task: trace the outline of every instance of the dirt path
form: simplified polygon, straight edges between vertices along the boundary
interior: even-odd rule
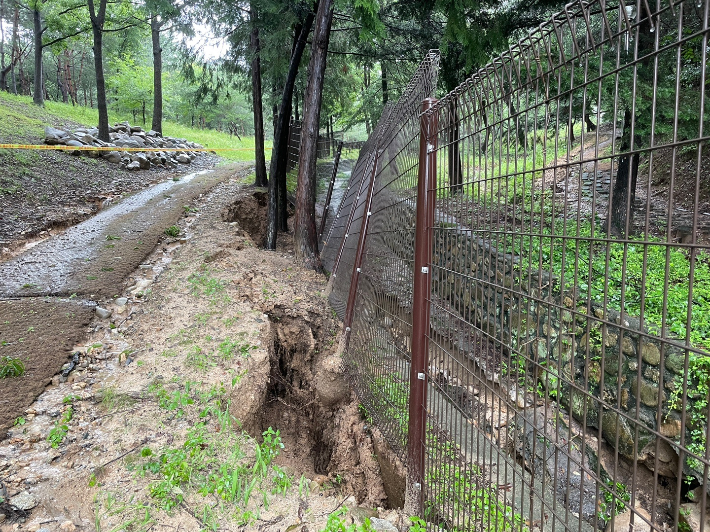
[[[226,166],[200,175],[184,176],[178,181],[166,181],[129,197],[59,235],[42,242],[27,252],[0,265],[0,357],[9,356],[22,360],[26,367],[26,374],[18,379],[4,379],[0,381],[0,434],[4,433],[16,417],[26,409],[71,356],[72,346],[86,334],[88,325],[96,309],[123,292],[123,281],[152,251],[161,239],[167,238],[163,231],[187,213],[185,206],[220,182],[236,174],[243,176],[248,172],[248,164]]]
[[[389,526],[402,524],[398,512],[381,510],[386,500],[371,439],[343,376],[339,358],[335,354],[340,326],[324,299],[325,278],[293,264],[291,241],[282,238],[275,253],[259,250],[243,227],[257,227],[263,207],[235,177],[218,184],[205,196],[195,198],[178,224],[186,238],[163,241],[113,294],[125,297],[105,305],[111,316],[91,322],[90,332],[73,351],[79,353],[78,365],[66,380],[58,376],[31,407],[20,413],[6,440],[0,443],[0,478],[17,510],[3,521],[0,504],[0,531],[21,530],[258,530],[262,531],[323,530],[331,513],[348,508],[339,518],[345,525],[372,515],[387,518]]]

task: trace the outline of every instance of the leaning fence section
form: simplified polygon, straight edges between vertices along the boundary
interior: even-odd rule
[[[423,500],[422,513],[429,523],[448,530],[708,530],[710,382],[710,207],[708,132],[710,121],[706,108],[709,1],[625,2],[573,2],[419,116],[437,74],[421,70],[365,146],[326,240],[325,265],[336,274],[331,299],[342,316],[353,315],[346,361],[369,414],[410,467],[412,445],[424,446],[424,465],[415,482]],[[425,321],[412,320],[414,278],[426,275]],[[422,431],[415,441],[408,437],[419,413],[409,394],[422,381]],[[430,209],[424,230],[415,242],[414,227],[423,201]],[[424,165],[433,172],[430,188],[417,196],[416,185]],[[415,268],[414,248],[430,250],[427,265]],[[419,371],[409,363],[424,345],[425,364]],[[359,234],[367,216],[366,235]]]

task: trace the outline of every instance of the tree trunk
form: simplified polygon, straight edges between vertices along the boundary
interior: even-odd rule
[[[88,0],[89,11],[92,26],[94,59],[95,64],[97,92],[98,124],[99,133],[98,138],[105,142],[110,142],[105,80],[103,66],[102,44],[103,30],[104,25],[107,0],[99,0],[99,9],[97,14],[94,4],[94,0]]]
[[[639,159],[639,153],[635,153],[620,157],[618,165],[617,175],[613,187],[609,213],[610,219],[610,233],[615,236],[620,237],[628,236],[631,232],[633,227],[633,207],[635,196]],[[620,149],[623,153],[631,149],[631,127],[632,115],[628,107],[624,114],[624,124]]]
[[[640,157],[639,148],[643,145],[643,140],[638,133],[643,123],[650,126],[650,119],[642,115],[634,115],[627,105],[624,114],[624,123],[620,148],[621,153],[632,151],[627,155],[622,155],[619,159],[617,173],[611,193],[609,209],[609,231],[611,235],[628,238],[633,231],[633,210],[635,198],[639,161]],[[640,21],[637,33],[638,37],[634,54],[635,58],[644,58],[639,61],[636,71],[638,81],[650,85],[654,83],[654,73],[653,62],[649,52],[655,49],[655,43],[656,33],[651,30],[651,22],[647,17]],[[634,130],[632,138],[632,126]]]
[[[323,271],[318,251],[317,232],[315,219],[317,142],[324,75],[326,67],[327,54],[335,0],[321,0],[317,13],[308,72],[308,84],[304,98],[303,120],[301,134],[300,159],[297,185],[296,210],[294,227],[295,231],[294,238],[296,257],[303,261],[305,265],[318,271]]]
[[[153,59],[154,80],[153,95],[153,112],[151,129],[162,135],[163,104],[162,85],[162,50],[160,40],[160,33],[162,23],[157,20],[157,16],[155,14],[150,22]]]
[[[11,45],[11,72],[11,89],[14,94],[17,94],[17,84],[15,72],[15,65],[19,60],[19,48],[18,37],[19,15],[19,7],[16,1],[15,6],[13,20],[13,31]]]
[[[382,97],[383,105],[388,102],[388,84],[386,68],[384,62],[381,62],[381,75]]]
[[[5,13],[4,4],[4,0],[0,0],[0,90],[4,91],[6,90],[5,75],[5,62],[4,39],[4,19]]]
[[[67,103],[68,99],[67,91],[66,86],[62,79],[62,71],[61,58],[57,56],[56,62],[57,60],[57,86],[61,93],[63,103]]]
[[[294,92],[293,105],[294,103],[294,116],[296,122],[300,121],[299,112],[299,97],[298,92],[296,89]]]
[[[333,115],[330,115],[330,130],[331,136],[330,140],[331,146],[331,152],[333,157],[335,156],[336,146],[334,128],[334,122]]]
[[[275,123],[274,140],[271,159],[269,181],[269,189],[268,224],[265,248],[272,250],[276,248],[277,227],[279,218],[278,207],[278,180],[281,175],[285,181],[288,146],[290,110],[295,81],[308,34],[313,24],[314,16],[313,12],[309,12],[299,34],[298,40],[292,54],[287,77],[282,96],[278,117]]]
[[[449,145],[448,152],[448,160],[449,182],[450,190],[452,194],[459,193],[463,191],[463,176],[460,151],[460,139],[457,104],[455,100],[452,99],[449,104],[449,116],[450,121],[448,129],[448,141]]]
[[[265,163],[264,134],[262,99],[262,93],[259,32],[256,22],[255,8],[252,2],[250,14],[252,21],[252,29],[250,43],[254,55],[251,63],[252,77],[252,86],[255,144],[255,186],[264,187],[268,185]]]
[[[287,174],[289,170],[289,149],[292,132],[290,116],[291,106],[289,102],[288,111],[288,124],[286,128],[285,138],[286,139],[285,149],[281,150],[279,156],[280,159],[279,164],[282,171],[278,176],[277,182],[278,192],[278,206],[277,210],[278,228],[279,232],[288,232],[288,208]]]

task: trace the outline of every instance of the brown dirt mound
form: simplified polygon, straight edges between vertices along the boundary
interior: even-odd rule
[[[228,222],[237,222],[250,236],[257,246],[262,246],[265,240],[266,234],[266,227],[268,207],[268,193],[262,190],[258,190],[252,194],[241,197],[226,207],[222,212],[222,220]]]
[[[21,359],[25,366],[25,373],[20,377],[0,379],[0,435],[4,436],[6,430],[11,427],[15,419],[27,409],[71,355],[71,351],[75,344],[86,335],[86,328],[93,314],[93,308],[82,302],[35,298],[29,299],[0,301],[0,357],[8,356]]]

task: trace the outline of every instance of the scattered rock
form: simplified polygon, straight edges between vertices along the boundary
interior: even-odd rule
[[[76,527],[72,521],[67,520],[62,523],[59,528],[63,531],[66,532],[72,532],[76,530]]]
[[[111,316],[111,312],[108,310],[97,306],[96,309],[96,313],[100,319],[105,319]]]
[[[373,530],[381,532],[398,532],[398,531],[394,524],[384,519],[377,518],[375,517],[370,518],[370,523]]]
[[[126,297],[120,297],[115,300],[115,304],[120,307],[120,306],[124,306],[127,304],[128,300]]]
[[[28,511],[37,506],[38,502],[34,496],[27,492],[22,492],[10,498],[10,504],[14,506],[23,511]]]
[[[98,134],[98,128],[79,128],[73,132],[60,130],[49,126],[45,127],[45,143],[49,145],[63,145],[77,147],[88,146],[125,148],[137,150],[145,149],[145,152],[134,152],[132,157],[128,152],[88,150],[84,151],[77,150],[69,152],[74,155],[84,155],[94,158],[102,158],[107,161],[116,164],[121,164],[122,168],[129,170],[147,170],[152,167],[167,168],[175,168],[178,164],[189,164],[199,156],[192,150],[204,148],[202,145],[182,139],[161,136],[158,132],[153,131],[145,132],[140,126],[131,126],[128,122],[113,125],[109,130],[111,142],[107,143],[97,138]],[[179,153],[159,151],[177,148],[185,151]]]
[[[120,153],[116,151],[112,151],[107,153],[102,157],[109,162],[114,163],[116,164],[121,162],[122,158]]]

